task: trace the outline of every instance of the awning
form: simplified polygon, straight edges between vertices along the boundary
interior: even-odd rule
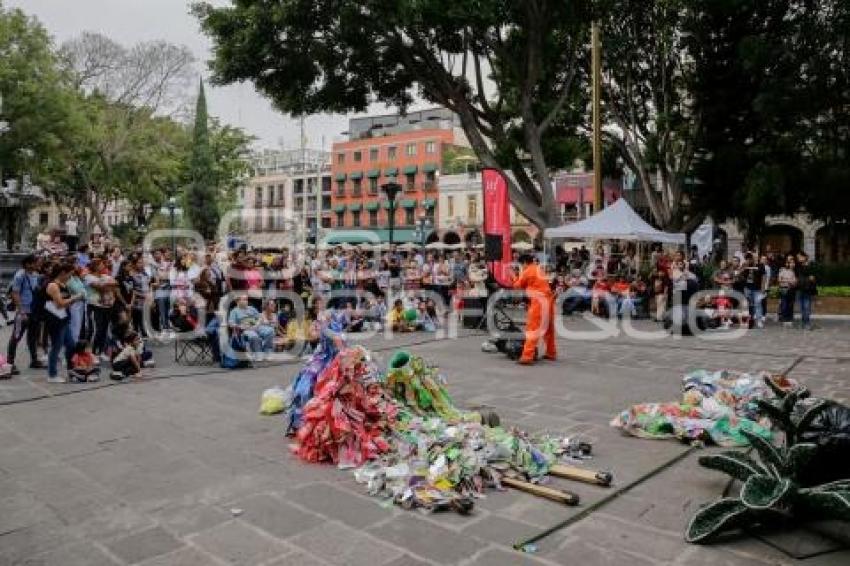
[[[379,202],[377,201],[373,201],[365,203],[364,208],[371,211],[374,210],[378,210],[379,208]]]
[[[387,243],[389,240],[389,229],[332,229],[327,231],[321,243],[327,245],[335,245],[343,243],[357,244],[364,243],[376,244],[381,243]],[[417,237],[416,230],[407,228],[396,228],[393,232],[393,242],[397,244],[400,243],[414,243],[419,244],[421,235]]]
[[[347,208],[345,204],[338,204],[334,206],[333,210],[338,213],[340,212],[344,212],[346,209]]]
[[[347,176],[345,173],[337,173],[335,177],[335,180],[338,181],[345,181]]]
[[[354,180],[357,180],[362,179],[363,175],[363,173],[361,172],[354,172],[350,174],[350,178]]]
[[[361,203],[352,203],[348,205],[348,210],[355,212],[359,212],[361,209]]]
[[[378,178],[380,175],[380,169],[371,169],[367,172],[366,176],[370,178]]]
[[[403,172],[405,175],[416,174],[419,168],[415,165],[410,165],[405,167],[404,166]]]
[[[432,164],[425,164],[423,167],[423,171],[426,173],[430,173],[434,172],[438,170],[438,165],[436,164],[430,163]]]
[[[418,202],[414,199],[404,199],[400,201],[400,206],[404,208],[416,208]]]
[[[427,198],[429,199],[424,199],[422,202],[422,206],[427,209],[434,208],[436,204],[436,200],[435,199]]]
[[[384,175],[388,177],[391,176],[396,176],[398,173],[398,168],[396,167],[389,167],[391,168],[386,168],[384,171]]]

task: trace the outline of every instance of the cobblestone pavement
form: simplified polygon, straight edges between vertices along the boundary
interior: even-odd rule
[[[0,564],[284,565],[551,564],[791,564],[795,561],[760,541],[745,539],[710,547],[689,546],[681,540],[685,522],[700,504],[717,497],[725,485],[723,476],[698,468],[694,452],[604,505],[537,542],[535,554],[518,554],[512,545],[572,517],[606,497],[612,491],[558,480],[552,485],[576,491],[583,505],[572,509],[516,492],[494,493],[479,502],[473,516],[429,515],[383,507],[354,483],[350,472],[299,462],[288,453],[279,418],[257,415],[260,393],[268,386],[288,383],[299,366],[290,364],[235,371],[172,365],[169,346],[156,349],[159,365],[153,379],[127,384],[47,385],[42,374],[28,373],[0,384]],[[435,341],[425,334],[403,335],[388,343],[377,337],[363,341],[387,359],[393,348],[404,345],[440,365],[450,380],[450,390],[461,405],[493,407],[505,422],[525,429],[580,434],[594,442],[594,467],[614,470],[618,490],[688,451],[684,444],[626,438],[607,424],[616,412],[635,402],[675,399],[682,372],[699,367],[783,371],[805,382],[816,394],[850,401],[850,336],[847,325],[826,323],[814,333],[772,328],[728,342],[671,339],[649,342],[623,335],[600,342],[560,340],[561,361],[521,369],[498,354],[481,353],[482,334],[464,330],[456,339]],[[802,564],[848,564],[850,552],[845,551],[798,562]],[[571,329],[591,324],[577,319],[567,323]]]

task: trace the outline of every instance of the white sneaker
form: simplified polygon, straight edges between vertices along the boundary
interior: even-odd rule
[[[762,320],[758,320],[756,324],[757,328],[762,329],[764,328],[764,323]]]
[[[90,374],[87,378],[87,382],[98,382],[100,381],[100,377],[98,374],[94,373]]]
[[[155,367],[156,363],[155,360],[151,359],[143,362],[143,367],[147,368],[151,368]]]
[[[51,377],[47,377],[47,383],[67,383],[68,381],[66,377],[64,376],[56,375],[58,376]]]

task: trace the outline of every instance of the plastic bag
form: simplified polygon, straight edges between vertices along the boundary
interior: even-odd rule
[[[283,412],[288,403],[288,393],[292,390],[286,390],[279,387],[273,387],[264,391],[261,397],[261,401],[260,414],[267,415],[271,415]]]

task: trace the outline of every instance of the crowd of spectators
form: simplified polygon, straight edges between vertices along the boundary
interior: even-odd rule
[[[146,253],[105,244],[94,251],[86,244],[72,251],[61,242],[52,242],[39,254],[27,257],[9,285],[10,310],[16,311],[6,361],[15,366],[19,344],[26,343],[32,368],[46,368],[49,381],[98,380],[100,367],[108,366],[114,379],[141,375],[153,362],[147,342],[165,341],[189,335],[207,335],[215,359],[224,365],[231,362],[217,345],[224,325],[234,350],[246,352],[251,362],[264,359],[274,352],[299,350],[294,354],[307,355],[318,343],[323,322],[332,311],[348,332],[390,329],[395,332],[434,331],[446,325],[452,313],[460,313],[466,299],[487,296],[487,268],[478,250],[433,251],[427,250],[364,250],[349,246],[308,252],[225,250],[211,244],[204,249],[162,248]],[[666,254],[659,248],[640,258],[633,247],[599,246],[593,252],[582,246],[567,253],[558,247],[547,266],[564,315],[586,310],[596,316],[662,319],[675,296],[686,299],[698,289],[707,289],[700,302],[721,328],[741,324],[762,328],[767,317],[765,305],[768,292],[775,287],[780,297],[778,320],[790,324],[798,301],[804,329],[811,327],[812,297],[818,292],[807,256],[802,253],[781,258],[744,253],[712,264],[680,251]],[[68,372],[60,376],[60,354]]]

